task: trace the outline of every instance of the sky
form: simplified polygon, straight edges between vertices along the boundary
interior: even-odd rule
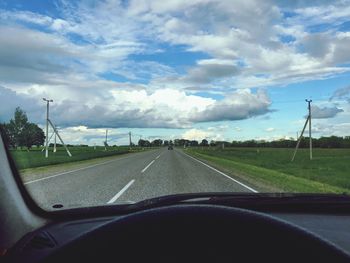
[[[6,122],[11,118],[16,107],[21,107],[27,114],[30,121],[44,127],[46,106],[42,98],[52,99],[50,106],[50,118],[58,128],[66,143],[103,145],[106,128],[109,134],[109,144],[123,145],[128,142],[128,131],[132,132],[134,143],[140,138],[152,140],[157,137],[166,140],[178,138],[194,140],[271,140],[294,137],[302,130],[307,110],[305,99],[312,99],[312,129],[315,137],[335,135],[340,136],[350,136],[350,2],[346,0],[330,1],[191,0],[153,0],[57,1],[27,0],[0,0],[0,122]]]

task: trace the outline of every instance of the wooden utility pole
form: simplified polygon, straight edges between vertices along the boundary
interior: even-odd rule
[[[308,103],[308,116],[304,125],[303,129],[299,138],[297,142],[297,144],[291,161],[294,161],[296,154],[300,144],[302,138],[306,127],[309,122],[309,136],[310,154],[310,160],[312,160],[312,140],[311,123],[311,104],[312,100],[306,100],[308,99],[304,100]]]
[[[306,100],[306,102],[308,102],[309,118],[309,138],[310,154],[310,159],[311,161],[313,157],[312,154],[312,137],[311,122],[311,104],[312,100]]]
[[[48,158],[49,139],[48,137],[49,123],[49,103],[54,101],[52,99],[48,99],[44,98],[42,99],[47,103],[46,116],[46,133],[45,150],[45,157]]]
[[[105,147],[105,151],[107,151],[107,147],[108,143],[107,145],[108,137],[108,129],[106,129],[105,140],[105,144],[104,142]]]
[[[131,135],[131,130],[129,133],[129,144],[130,150],[132,146]]]
[[[48,121],[54,131],[58,138],[60,140],[66,151],[70,158],[71,156],[72,158],[72,156],[69,150],[66,145],[63,141],[56,128],[53,123],[52,123],[50,119],[48,119]]]

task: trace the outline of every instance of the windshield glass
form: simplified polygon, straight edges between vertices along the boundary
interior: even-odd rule
[[[214,0],[192,1],[111,0],[99,1],[32,1],[6,0],[0,2],[0,118],[2,135],[15,161],[24,184],[38,205],[47,210],[132,203],[154,197],[183,193],[221,192],[236,193],[280,192],[301,193],[350,193],[350,5],[349,1],[264,1],[254,0],[220,1]]]

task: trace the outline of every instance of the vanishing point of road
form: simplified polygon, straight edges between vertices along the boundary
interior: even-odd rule
[[[39,179],[30,181],[25,183],[29,191],[34,198],[43,208],[51,210],[53,204],[63,204],[65,208],[100,205],[105,204],[117,204],[135,202],[154,197],[173,194],[207,192],[256,192],[254,189],[228,176],[224,173],[187,154],[182,150],[176,149],[172,150],[162,149],[146,151],[115,158],[108,161],[61,173],[47,175]]]

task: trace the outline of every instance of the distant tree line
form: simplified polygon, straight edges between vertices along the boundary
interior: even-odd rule
[[[38,147],[44,144],[45,139],[45,135],[42,129],[37,125],[33,123],[29,122],[26,114],[23,110],[17,107],[14,114],[14,118],[7,123],[0,123],[0,129],[2,133],[4,139],[7,145],[12,148],[23,147],[27,147],[28,150],[34,145]]]
[[[158,139],[151,142],[147,140],[140,140],[138,145],[142,147],[163,146],[173,145],[179,147],[194,147],[198,146],[207,147],[260,147],[283,148],[292,148],[296,147],[296,141],[292,139],[283,139],[271,141],[257,140],[235,141],[230,142],[226,141],[215,141],[213,140],[209,141],[205,139],[200,141],[183,139],[165,140],[163,141]],[[318,148],[350,148],[350,136],[341,137],[337,136],[332,136],[328,137],[312,138],[313,147]],[[300,144],[300,148],[305,148],[309,147],[309,137],[303,137]]]
[[[164,145],[162,144],[166,145],[164,140],[164,143],[163,140],[159,139],[156,139],[152,141],[140,139],[138,142],[138,146],[143,147],[158,147]]]
[[[296,147],[297,142],[291,139],[287,140],[282,138],[281,140],[269,141],[259,141],[255,140],[241,141],[233,141],[231,144],[232,147],[264,147],[287,148],[292,148]],[[331,136],[327,137],[313,138],[312,143],[313,147],[318,148],[350,148],[350,136],[341,137],[337,136]],[[305,148],[309,147],[309,138],[304,136],[301,140],[300,145],[301,148]]]

